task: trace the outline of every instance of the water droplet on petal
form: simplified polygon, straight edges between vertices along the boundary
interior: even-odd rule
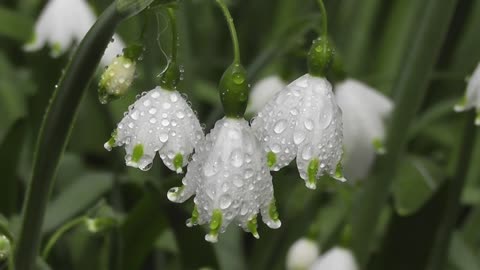
[[[220,208],[222,209],[226,209],[231,205],[232,201],[231,196],[227,194],[226,194],[222,196],[221,195],[220,202]]]
[[[277,122],[274,127],[274,132],[278,134],[282,133],[286,128],[287,125],[285,120],[281,120]]]
[[[159,140],[163,143],[167,142],[168,138],[169,138],[168,134],[164,133],[159,135]]]
[[[313,131],[313,121],[311,119],[307,119],[306,121],[305,119],[304,125],[306,129],[311,131],[312,129]]]
[[[294,143],[298,145],[298,144],[302,143],[305,139],[306,136],[304,132],[300,131],[296,131],[294,134],[293,140],[294,138]]]
[[[243,164],[243,154],[240,150],[236,150],[231,153],[231,164],[235,167],[241,167]]]

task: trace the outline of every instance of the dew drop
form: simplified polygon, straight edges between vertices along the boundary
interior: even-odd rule
[[[294,134],[293,139],[294,139],[294,143],[298,145],[299,144],[300,144],[304,141],[306,136],[304,132],[300,131],[296,131]]]
[[[160,95],[160,93],[159,92],[155,90],[152,94],[152,96],[151,94],[152,98],[156,98],[155,99],[159,97]]]
[[[229,196],[231,195],[226,194],[222,196],[221,195],[220,202],[220,208],[222,209],[226,209],[231,205],[232,201],[231,197]]]
[[[305,119],[304,125],[306,129],[311,131],[312,129],[313,131],[313,121],[311,119],[307,119],[306,121]]]
[[[235,167],[241,167],[243,164],[243,155],[241,151],[239,150],[234,150],[231,154],[231,164]]]
[[[162,125],[164,126],[168,126],[170,123],[168,119],[163,119],[161,122]]]
[[[134,111],[130,114],[130,117],[134,120],[138,120],[139,116],[139,112],[136,110]]]
[[[286,122],[285,120],[281,120],[277,122],[274,127],[274,132],[278,134],[282,133],[286,128]]]
[[[168,134],[164,133],[163,133],[159,135],[159,140],[163,143],[167,142],[167,141],[169,138]]]
[[[156,108],[151,108],[150,110],[149,108],[149,113],[153,115],[154,114],[158,111],[157,110]]]

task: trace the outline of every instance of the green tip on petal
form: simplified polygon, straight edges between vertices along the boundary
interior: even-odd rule
[[[117,129],[116,129],[112,132],[111,137],[104,145],[104,147],[107,151],[111,151],[114,146],[115,146],[117,134]]]
[[[174,187],[170,189],[167,193],[167,198],[171,201],[176,203],[179,196],[183,191],[185,187],[186,186],[182,186],[180,187]]]
[[[174,157],[173,162],[173,164],[175,169],[177,173],[182,173],[183,171],[183,155],[179,153]]]
[[[55,57],[57,57],[61,55],[62,51],[62,45],[61,47],[60,43],[54,43],[51,47],[51,55]]]
[[[206,235],[205,238],[206,241],[214,243],[218,241],[218,234],[220,230],[222,223],[223,215],[220,209],[215,209],[212,214],[212,216],[210,224],[210,230],[209,234]]]
[[[276,203],[275,199],[273,199],[270,204],[269,209],[269,214],[270,218],[274,221],[279,221],[279,215],[277,210]]]
[[[336,167],[336,170],[334,175],[333,178],[342,182],[345,182],[346,180],[343,174],[343,167],[341,163],[342,162],[339,162]]]
[[[257,225],[258,225],[257,221],[257,217],[256,214],[253,218],[248,221],[247,226],[248,229],[252,234],[255,238],[259,239],[260,237],[257,230]]]
[[[459,112],[461,112],[465,110],[467,104],[467,100],[466,96],[463,96],[461,100],[456,104],[455,103],[454,110],[454,111]]]
[[[142,157],[144,153],[144,149],[142,144],[138,144],[134,147],[132,155],[132,161],[136,163],[138,163]]]
[[[268,151],[267,158],[267,164],[269,168],[272,168],[276,163],[277,159],[276,154],[271,151],[269,153]]]
[[[198,221],[199,215],[197,206],[195,205],[193,210],[192,212],[192,216],[191,218],[187,220],[187,225],[188,227],[192,227],[198,224]]]
[[[376,153],[381,155],[386,154],[386,149],[384,144],[382,140],[378,138],[375,138],[372,142],[373,145],[376,152]]]
[[[480,111],[477,111],[475,121],[475,125],[480,126]]]
[[[314,159],[312,160],[311,160],[308,166],[308,179],[306,183],[306,187],[310,189],[316,189],[317,173],[318,175],[319,165],[319,161],[318,159]]]

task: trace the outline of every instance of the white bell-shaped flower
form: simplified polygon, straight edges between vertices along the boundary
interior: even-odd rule
[[[318,258],[314,263],[308,270],[358,270],[359,268],[357,263],[351,251],[347,249],[340,247],[334,247],[326,253]]]
[[[106,150],[111,150],[112,147],[124,145],[127,153],[125,158],[127,166],[137,167],[143,170],[148,170],[151,166],[156,152],[158,152],[165,165],[172,170],[181,173],[196,145],[204,136],[202,128],[196,115],[188,104],[184,97],[178,92],[165,90],[160,87],[158,87],[148,92],[144,92],[140,98],[130,107],[128,112],[117,126],[111,138],[105,145]]]
[[[346,178],[356,180],[363,179],[368,173],[375,159],[377,153],[384,153],[383,142],[385,137],[386,129],[385,123],[389,116],[393,108],[393,104],[391,100],[374,89],[354,79],[349,79],[337,84],[335,88],[335,94],[337,102],[343,113],[343,125],[344,147],[345,152],[343,162]]]
[[[287,254],[287,258],[286,265],[287,270],[308,270],[311,265],[312,265],[319,255],[319,249],[317,243],[309,239],[305,238],[301,238],[294,243],[289,249]]]
[[[475,125],[480,125],[480,62],[476,68],[474,72],[471,76],[468,81],[467,88],[465,95],[461,101],[454,107],[455,111],[460,112],[473,108],[475,108],[477,112],[477,116],[475,120]]]
[[[267,155],[269,167],[276,171],[287,165],[296,157],[296,162],[301,178],[306,181],[306,186],[311,189],[316,189],[316,179],[326,173],[339,180],[344,181],[340,162],[343,154],[342,143],[342,115],[341,111],[336,103],[331,84],[324,78],[316,77],[306,74],[293,82],[274,96],[258,114],[252,123],[252,127],[263,145]]]
[[[276,75],[272,75],[264,78],[256,83],[252,88],[249,99],[249,103],[247,107],[246,114],[249,115],[258,113],[272,97],[284,88],[286,84],[280,77]]]
[[[58,57],[64,53],[76,42],[80,42],[97,19],[95,15],[85,0],[49,0],[40,15],[35,25],[34,34],[32,41],[24,46],[25,51],[35,51],[41,49],[46,45],[50,46],[52,57]],[[112,41],[109,45],[102,59],[102,64],[106,65],[111,62],[116,55],[121,54],[124,46],[120,38],[116,34]]]
[[[188,222],[188,226],[210,223],[210,233],[204,237],[207,241],[216,242],[219,231],[223,232],[230,223],[235,223],[258,238],[257,227],[257,215],[260,211],[263,221],[271,228],[279,228],[281,225],[276,208],[273,191],[272,178],[266,164],[265,157],[256,138],[246,120],[242,119],[225,118],[218,121],[209,135],[197,145],[193,159],[188,166],[187,174],[182,181],[183,186],[171,189],[168,193],[169,200],[175,202],[183,202],[195,194],[195,207],[192,217]]]

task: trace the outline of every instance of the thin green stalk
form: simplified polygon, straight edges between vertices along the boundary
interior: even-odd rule
[[[328,21],[326,9],[324,5],[323,0],[317,0],[321,13],[321,32],[320,34],[324,37],[322,38],[328,39]]]
[[[58,229],[51,237],[47,243],[42,253],[42,258],[46,261],[51,250],[55,244],[60,238],[62,236],[68,231],[77,225],[78,225],[85,222],[87,218],[83,216],[74,219],[68,222]]]
[[[403,154],[408,140],[408,131],[425,96],[429,80],[429,76],[432,72],[450,24],[451,19],[458,0],[429,0],[426,12],[418,26],[417,34],[411,37],[415,41],[405,61],[395,85],[394,92],[396,99],[395,110],[393,111],[386,141],[387,153],[379,158],[374,170],[374,176],[366,182],[363,190],[358,194],[352,214],[352,247],[361,266],[365,265],[369,256],[381,212],[387,200],[396,169]]]
[[[237,35],[232,16],[231,15],[228,9],[223,0],[216,0],[217,5],[218,4],[222,11],[226,19],[229,29],[231,35],[232,43],[233,41],[234,57],[234,63],[238,64],[241,62],[239,44]]]
[[[169,17],[171,25],[172,44],[171,45],[171,58],[170,60],[175,63],[177,62],[177,53],[178,43],[177,45],[178,39],[178,35],[176,19],[175,12],[173,8],[167,8],[167,10]]]
[[[475,113],[471,112],[468,118],[467,116],[467,121],[461,148],[457,156],[457,160],[455,172],[455,176],[450,180],[448,192],[447,202],[439,228],[437,232],[437,236],[433,245],[433,250],[430,257],[427,270],[437,270],[445,268],[450,241],[461,207],[461,196],[467,177],[468,169],[473,152],[475,141],[475,137],[476,129],[474,125]]]
[[[38,250],[45,211],[59,160],[66,146],[69,133],[72,127],[79,104],[90,80],[93,76],[104,51],[110,40],[118,23],[133,13],[130,9],[128,13],[121,13],[117,10],[115,1],[101,15],[82,41],[67,68],[65,74],[56,88],[42,123],[37,143],[32,174],[26,194],[26,199],[24,203],[23,216],[19,237],[15,251],[15,270],[31,270],[34,264]]]

